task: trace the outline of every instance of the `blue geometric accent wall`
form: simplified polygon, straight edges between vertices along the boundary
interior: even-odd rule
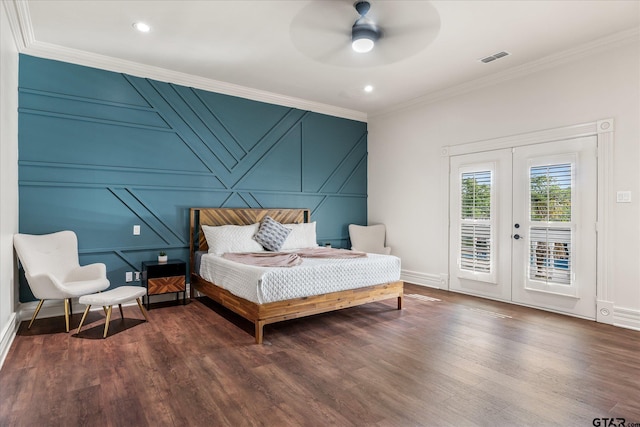
[[[38,234],[70,229],[78,235],[81,263],[105,262],[112,287],[123,285],[126,271],[139,271],[141,262],[154,259],[159,250],[166,250],[171,258],[188,259],[188,220],[190,207],[311,208],[311,219],[317,222],[318,242],[348,247],[348,223],[367,224],[367,123],[329,116],[62,62],[21,55],[19,73],[19,212],[20,232]],[[27,286],[21,286],[21,302],[33,299]],[[136,224],[141,225],[141,234],[135,237],[131,231]]]

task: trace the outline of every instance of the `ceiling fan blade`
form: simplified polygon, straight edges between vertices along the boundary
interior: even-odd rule
[[[294,18],[290,27],[290,32],[301,32],[330,31],[339,33],[348,34],[352,25],[356,18],[354,11],[351,6],[347,3],[339,1],[319,1],[312,2],[303,8]]]
[[[326,63],[330,63],[340,56],[340,54],[346,50],[350,49],[350,43],[347,44],[339,45],[332,46],[334,47],[326,50],[319,54],[314,58],[321,62]]]
[[[440,27],[439,22],[432,25],[414,24],[405,25],[385,26],[383,36],[391,38],[420,37],[427,37],[431,33],[437,33]]]
[[[343,50],[347,50],[350,42],[354,11],[349,3],[334,1],[309,2],[294,18],[290,26],[290,37],[296,49],[306,56],[323,63],[332,63],[336,60],[335,56]]]

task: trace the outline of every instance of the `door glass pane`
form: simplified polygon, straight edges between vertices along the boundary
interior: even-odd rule
[[[491,171],[482,171],[480,172],[462,173],[462,184],[461,193],[462,197],[461,210],[462,219],[490,219],[491,193]]]
[[[461,174],[461,212],[460,235],[461,241],[460,266],[462,270],[485,273],[491,272],[491,231],[492,227],[491,220],[491,171],[479,171]]]
[[[571,221],[571,180],[572,172],[571,164],[559,164],[534,167],[530,168],[531,221],[543,221],[548,222],[552,221],[565,222]]]
[[[530,167],[530,212],[531,226],[529,232],[529,279],[551,283],[565,285],[571,285],[571,262],[572,230],[570,226],[572,218],[572,164],[568,163]]]

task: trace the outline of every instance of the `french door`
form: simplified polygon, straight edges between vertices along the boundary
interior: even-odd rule
[[[450,289],[456,291],[517,303],[588,318],[595,318],[596,298],[597,140],[594,136],[451,157],[450,198]]]

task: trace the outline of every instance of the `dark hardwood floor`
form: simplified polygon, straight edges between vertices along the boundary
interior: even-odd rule
[[[30,331],[23,322],[0,373],[0,426],[400,426],[594,426],[594,418],[624,417],[627,425],[640,422],[640,332],[511,305],[406,284],[405,309],[397,311],[394,300],[266,326],[264,346],[254,344],[251,324],[207,300],[196,300],[187,305],[157,306],[149,312],[151,321],[145,324],[137,307],[126,307],[124,322],[115,309],[107,340],[102,338],[104,313],[91,312],[80,336],[64,333],[63,318],[37,319]],[[72,324],[77,328],[81,314],[74,314]]]

